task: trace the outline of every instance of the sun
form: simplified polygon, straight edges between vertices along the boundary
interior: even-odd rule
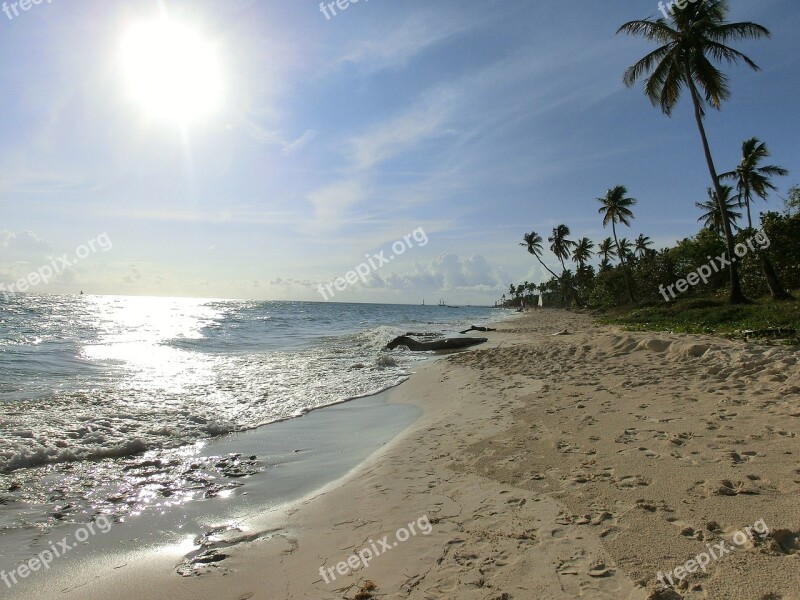
[[[198,32],[185,25],[166,18],[137,24],[130,27],[123,37],[121,48],[122,69],[128,93],[151,116],[183,123],[196,120],[209,115],[219,106],[222,94],[221,66],[216,46]]]

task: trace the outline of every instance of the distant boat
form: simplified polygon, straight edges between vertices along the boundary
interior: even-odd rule
[[[447,304],[445,300],[443,299],[441,299],[438,304],[438,306],[443,307],[447,307]]]

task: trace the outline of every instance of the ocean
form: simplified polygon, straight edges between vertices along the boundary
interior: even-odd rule
[[[209,439],[301,416],[312,410],[380,392],[403,382],[417,363],[431,356],[399,349],[387,353],[383,348],[394,336],[413,331],[431,338],[502,320],[508,313],[490,308],[254,301],[145,297],[21,295],[0,304],[0,531],[32,527],[47,530],[62,521],[77,523],[98,512],[119,517],[142,513],[154,500],[176,503],[223,494],[241,484],[241,479],[266,469],[258,456],[204,456],[196,450]]]

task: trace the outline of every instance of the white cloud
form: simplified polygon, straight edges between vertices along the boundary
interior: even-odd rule
[[[479,254],[464,258],[452,253],[443,253],[428,264],[417,263],[415,272],[399,273],[374,273],[367,282],[367,287],[407,290],[415,290],[440,291],[457,290],[461,291],[472,290],[480,291],[501,290],[507,286],[509,280],[502,270],[491,265],[487,259]]]
[[[53,250],[52,245],[39,237],[33,232],[28,230],[18,232],[14,232],[7,230],[0,230],[0,257],[10,259],[38,259],[43,257]]]

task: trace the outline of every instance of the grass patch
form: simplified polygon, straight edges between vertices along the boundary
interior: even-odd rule
[[[610,310],[600,317],[601,322],[622,326],[624,329],[636,331],[667,331],[685,333],[715,334],[741,337],[744,330],[790,329],[800,333],[800,302],[774,302],[768,298],[762,299],[751,304],[733,306],[713,297],[687,299],[671,303],[664,303]],[[795,334],[792,343],[798,343],[797,334]]]

